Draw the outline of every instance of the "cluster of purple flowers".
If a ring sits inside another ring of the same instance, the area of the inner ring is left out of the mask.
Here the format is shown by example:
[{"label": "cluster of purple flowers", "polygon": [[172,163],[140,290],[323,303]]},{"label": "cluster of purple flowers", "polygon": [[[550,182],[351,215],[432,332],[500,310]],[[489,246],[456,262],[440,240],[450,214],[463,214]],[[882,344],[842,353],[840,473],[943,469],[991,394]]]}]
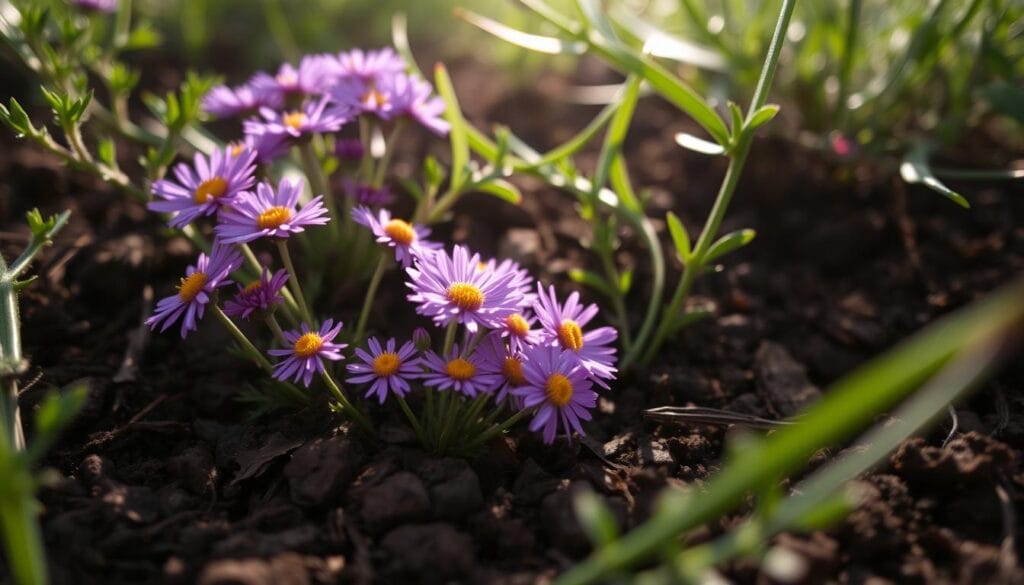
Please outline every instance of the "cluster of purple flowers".
[{"label": "cluster of purple flowers", "polygon": [[[288,147],[317,133],[326,134],[338,132],[344,125],[364,114],[383,121],[411,119],[438,135],[445,135],[450,127],[442,118],[445,102],[433,94],[432,85],[408,71],[407,63],[391,48],[369,51],[355,49],[335,55],[327,54],[307,55],[295,66],[285,63],[274,75],[261,71],[239,86],[216,86],[204,99],[203,108],[214,117],[246,117],[243,126],[248,146],[255,150],[260,162],[269,162],[286,152]],[[348,155],[351,148],[342,150]]]}]

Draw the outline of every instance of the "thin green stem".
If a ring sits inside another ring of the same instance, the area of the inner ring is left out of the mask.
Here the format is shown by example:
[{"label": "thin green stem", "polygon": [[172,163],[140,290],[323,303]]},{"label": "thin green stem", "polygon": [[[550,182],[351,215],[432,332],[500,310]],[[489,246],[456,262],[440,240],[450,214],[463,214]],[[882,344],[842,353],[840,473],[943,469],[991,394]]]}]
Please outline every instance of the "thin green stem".
[{"label": "thin green stem", "polygon": [[309,181],[313,196],[322,195],[326,207],[330,218],[329,227],[331,231],[332,243],[340,242],[340,225],[345,222],[345,218],[339,216],[339,211],[337,207],[337,203],[324,174],[323,169],[317,156],[311,140],[304,140],[299,143],[298,148],[304,171]]},{"label": "thin green stem", "polygon": [[665,263],[660,241],[654,228],[649,220],[641,214],[625,213],[626,217],[634,226],[638,233],[643,239],[649,254],[653,273],[649,306],[641,327],[634,340],[633,348],[626,353],[620,366],[621,370],[625,370],[640,357],[640,353],[646,348],[646,342],[656,325],[661,306],[660,302],[665,288]]},{"label": "thin green stem", "polygon": [[369,434],[374,434],[372,423],[366,418],[364,414],[353,405],[341,388],[326,368],[321,374],[321,377],[342,408],[353,421]]},{"label": "thin green stem", "polygon": [[396,394],[396,398],[403,412],[412,426],[421,444],[425,444],[426,435],[423,427],[416,416],[413,413],[406,401],[402,396]]},{"label": "thin green stem", "polygon": [[602,247],[599,254],[608,283],[612,287],[611,291],[614,293],[611,298],[622,339],[623,350],[628,353],[632,347],[632,339],[629,324],[628,316],[620,287],[621,275],[616,266],[614,260],[611,250]]},{"label": "thin green stem", "polygon": [[852,70],[853,60],[856,49],[857,36],[859,29],[862,0],[848,0],[847,21],[847,27],[839,71],[838,86],[835,108],[835,126],[840,129],[845,129],[848,110],[847,106],[848,88]]},{"label": "thin green stem", "polygon": [[[0,500],[0,521],[10,568],[16,583],[23,585],[45,585],[48,581],[43,542],[36,514],[37,506],[28,487],[22,487],[13,494],[5,494]],[[30,483],[32,478],[22,477],[18,480],[24,483]],[[5,482],[13,479],[5,476]]]},{"label": "thin green stem", "polygon": [[390,259],[389,254],[381,254],[380,259],[370,281],[358,320],[354,336],[354,344],[360,344],[366,331],[366,326],[378,288],[385,272]]},{"label": "thin green stem", "polygon": [[399,119],[395,124],[385,143],[385,149],[380,161],[378,161],[371,185],[374,188],[380,188],[383,184],[387,169],[396,147],[398,138],[404,128],[405,123],[403,119]]},{"label": "thin green stem", "polygon": [[311,327],[315,324],[305,298],[302,292],[301,286],[289,252],[286,239],[276,239],[278,250],[289,276],[288,284],[297,302],[301,316]]},{"label": "thin green stem", "polygon": [[222,310],[219,306],[214,303],[210,303],[213,313],[226,329],[239,343],[252,360],[263,369],[269,373],[273,373],[273,366],[262,353],[237,326]]},{"label": "thin green stem", "polygon": [[[694,248],[691,261],[684,269],[683,277],[644,356],[644,363],[649,362],[657,352],[667,335],[673,327],[686,296],[692,287],[692,282],[703,267],[705,257],[719,230],[734,193],[751,147],[754,131],[745,125],[730,149],[730,162],[713,206]],[[747,113],[747,120],[766,103],[768,94],[778,63],[785,36],[796,0],[784,0],[763,68]]]},{"label": "thin green stem", "polygon": [[501,424],[493,425],[488,429],[467,443],[466,448],[471,449],[483,444],[505,432],[520,420],[533,411],[525,409],[512,415]]},{"label": "thin green stem", "polygon": [[458,325],[457,320],[452,320],[447,327],[443,348],[442,356],[446,358],[453,347]]},{"label": "thin green stem", "polygon": [[273,313],[267,313],[265,320],[272,332],[276,341],[283,347],[287,345],[283,330]]}]

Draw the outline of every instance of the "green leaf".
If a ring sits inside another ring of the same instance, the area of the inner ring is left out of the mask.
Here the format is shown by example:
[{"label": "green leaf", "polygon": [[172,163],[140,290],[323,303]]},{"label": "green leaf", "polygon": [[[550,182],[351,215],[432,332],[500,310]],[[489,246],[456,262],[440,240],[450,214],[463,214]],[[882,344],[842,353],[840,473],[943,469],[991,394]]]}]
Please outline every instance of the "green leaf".
[{"label": "green leaf", "polygon": [[601,497],[589,488],[578,492],[573,501],[574,510],[582,528],[595,547],[605,546],[615,541],[619,535],[619,529],[614,516]]},{"label": "green leaf", "polygon": [[715,156],[725,154],[726,149],[719,144],[701,139],[690,134],[681,132],[675,135],[675,140],[678,145],[689,150],[703,154]]},{"label": "green leaf", "polygon": [[577,283],[591,288],[597,291],[609,299],[613,299],[618,297],[615,287],[611,286],[603,277],[593,272],[583,269],[571,269],[569,272],[570,279]]},{"label": "green leaf", "polygon": [[754,239],[756,232],[751,229],[742,229],[727,234],[718,239],[709,249],[703,260],[704,265],[710,264],[719,258],[744,246]]},{"label": "green leaf", "polygon": [[727,60],[718,52],[713,49],[694,43],[665,31],[637,17],[629,9],[617,4],[612,8],[612,16],[619,25],[643,43],[644,51],[654,56],[696,66],[710,71],[727,72]]},{"label": "green leaf", "polygon": [[624,296],[628,294],[632,287],[634,276],[634,270],[630,268],[623,271],[620,275],[619,290],[622,296]]},{"label": "green leaf", "polygon": [[497,197],[514,205],[519,205],[522,199],[522,195],[517,187],[505,180],[497,178],[475,185],[475,188],[480,191]]},{"label": "green leaf", "polygon": [[435,81],[438,91],[446,104],[445,117],[451,126],[449,138],[451,144],[452,160],[451,185],[449,189],[454,193],[459,191],[465,178],[469,160],[469,144],[467,134],[467,124],[462,114],[449,74],[443,64],[439,63],[435,67]]},{"label": "green leaf", "polygon": [[731,129],[733,138],[738,137],[744,126],[743,121],[743,117],[741,108],[737,104],[730,100],[728,103],[728,109],[730,113],[731,121]]},{"label": "green leaf", "polygon": [[769,122],[776,116],[780,108],[777,104],[768,104],[763,106],[751,115],[749,120],[746,125],[747,129],[751,131],[755,130],[760,127]]},{"label": "green leaf", "polygon": [[83,382],[62,390],[49,393],[38,409],[35,416],[36,433],[30,447],[30,459],[36,459],[43,455],[56,440],[59,434],[80,410],[88,395],[88,386]]},{"label": "green leaf", "polygon": [[144,22],[131,31],[122,48],[127,51],[148,49],[156,47],[160,45],[162,41],[160,33],[149,24]]},{"label": "green leaf", "polygon": [[407,19],[404,13],[396,12],[392,18],[392,39],[394,47],[404,59],[408,68],[420,77],[426,78],[416,61],[408,38],[407,23]]},{"label": "green leaf", "polygon": [[575,0],[578,10],[585,20],[585,25],[590,29],[596,31],[607,40],[613,42],[619,42],[619,39],[611,23],[606,16],[605,12],[600,0]]},{"label": "green leaf", "polygon": [[904,181],[910,184],[921,184],[945,196],[965,209],[970,209],[970,203],[960,194],[950,189],[933,175],[928,162],[928,150],[926,145],[919,143],[908,152],[900,167],[900,174]]},{"label": "green leaf", "polygon": [[673,335],[679,331],[694,324],[710,317],[714,314],[714,305],[709,303],[709,304],[694,306],[686,308],[682,313],[674,316],[668,316],[672,321],[668,332]]},{"label": "green leaf", "polygon": [[628,179],[628,174],[621,153],[624,142],[629,129],[639,96],[640,78],[632,74],[625,83],[622,100],[610,122],[599,158],[598,167],[592,187],[592,196],[598,198],[610,175],[616,175],[615,190],[618,198],[625,207],[635,212],[640,212],[640,204]]},{"label": "green leaf", "polygon": [[559,55],[557,54],[578,56],[586,53],[586,45],[583,41],[568,40],[532,34],[515,29],[468,10],[458,8],[454,11],[456,16],[494,36],[513,45],[544,54]]},{"label": "green leaf", "polygon": [[10,97],[10,109],[0,104],[0,118],[16,133],[17,137],[34,136],[37,132],[33,126],[28,115],[16,99]]},{"label": "green leaf", "polygon": [[685,226],[679,218],[674,212],[668,212],[666,219],[670,234],[679,257],[683,264],[687,264],[690,260],[692,254],[691,241]]},{"label": "green leaf", "polygon": [[398,180],[403,189],[412,196],[415,201],[419,202],[425,198],[425,193],[419,184],[414,180],[410,178],[399,178]]}]

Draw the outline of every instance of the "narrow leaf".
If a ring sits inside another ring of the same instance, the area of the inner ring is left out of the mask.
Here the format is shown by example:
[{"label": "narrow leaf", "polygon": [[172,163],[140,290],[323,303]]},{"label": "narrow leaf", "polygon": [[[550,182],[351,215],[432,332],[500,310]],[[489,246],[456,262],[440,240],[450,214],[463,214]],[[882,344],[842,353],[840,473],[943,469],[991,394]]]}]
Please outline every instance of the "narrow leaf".
[{"label": "narrow leaf", "polygon": [[950,189],[935,177],[930,168],[927,158],[928,154],[927,147],[922,144],[919,144],[909,151],[900,167],[900,173],[903,180],[910,184],[922,184],[943,195],[964,208],[970,208],[970,203],[960,194]]},{"label": "narrow leaf", "polygon": [[751,229],[743,229],[732,232],[721,237],[710,247],[704,259],[704,264],[710,264],[719,258],[744,246],[754,239],[756,232]]},{"label": "narrow leaf", "polygon": [[475,188],[482,192],[490,194],[515,205],[519,205],[522,198],[520,191],[512,184],[502,179],[494,179],[484,183],[476,185]]},{"label": "narrow leaf", "polygon": [[584,54],[586,50],[586,44],[580,41],[567,40],[528,33],[509,27],[501,23],[465,9],[458,8],[454,11],[456,16],[494,36],[511,44],[533,51],[545,54],[578,56]]},{"label": "narrow leaf", "polygon": [[675,140],[678,145],[689,150],[703,154],[715,156],[724,154],[726,151],[724,147],[714,142],[707,141],[687,133],[676,133]]},{"label": "narrow leaf", "polygon": [[681,261],[685,264],[689,262],[692,253],[691,242],[689,235],[684,225],[676,214],[670,211],[666,217],[668,228],[677,252]]},{"label": "narrow leaf", "polygon": [[746,125],[749,130],[755,130],[760,127],[769,122],[776,116],[780,108],[777,104],[768,104],[763,106],[751,115]]},{"label": "narrow leaf", "polygon": [[449,139],[451,143],[452,159],[452,183],[450,187],[450,192],[458,192],[462,185],[469,160],[469,146],[466,128],[467,124],[462,114],[449,74],[443,64],[438,63],[435,67],[435,81],[438,91],[446,104],[445,117],[451,126]]},{"label": "narrow leaf", "polygon": [[569,278],[577,283],[591,288],[599,292],[609,298],[616,298],[620,295],[616,294],[614,287],[609,285],[601,276],[593,272],[582,269],[573,269],[569,271]]}]

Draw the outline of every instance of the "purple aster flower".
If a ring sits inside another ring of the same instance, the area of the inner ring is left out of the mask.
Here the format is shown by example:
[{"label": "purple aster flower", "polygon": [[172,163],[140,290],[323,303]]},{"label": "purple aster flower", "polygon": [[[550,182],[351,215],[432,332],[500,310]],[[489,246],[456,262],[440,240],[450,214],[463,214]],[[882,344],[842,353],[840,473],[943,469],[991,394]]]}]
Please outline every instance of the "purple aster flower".
[{"label": "purple aster flower", "polygon": [[169,226],[181,228],[202,216],[211,215],[226,206],[230,206],[238,194],[253,185],[255,181],[255,153],[247,150],[239,152],[237,156],[229,149],[215,150],[209,158],[199,153],[194,156],[194,168],[185,163],[180,163],[173,169],[177,182],[165,179],[154,182],[152,189],[154,194],[163,200],[149,203],[148,208],[154,211],[172,213]]},{"label": "purple aster flower", "polygon": [[281,65],[276,74],[272,76],[264,72],[257,73],[249,83],[259,98],[273,104],[285,104],[300,100],[306,96],[321,95],[336,81],[341,73],[340,66],[332,55],[320,54],[303,56],[297,68],[287,63]]},{"label": "purple aster flower", "polygon": [[418,304],[417,313],[431,317],[438,325],[446,325],[454,320],[463,325],[474,334],[480,327],[495,328],[511,314],[517,312],[519,300],[517,291],[507,285],[514,275],[508,271],[488,270],[479,270],[480,258],[478,254],[471,255],[465,246],[455,246],[452,256],[442,251],[420,257],[416,267],[406,269],[411,279],[408,285],[414,292],[407,299]]},{"label": "purple aster flower", "polygon": [[422,373],[421,358],[416,357],[417,351],[411,341],[406,342],[397,351],[395,338],[388,339],[384,346],[375,338],[371,337],[367,340],[369,352],[357,347],[355,354],[364,363],[355,363],[347,365],[347,369],[351,374],[346,381],[355,384],[363,384],[373,381],[365,397],[376,395],[382,405],[389,392],[402,397],[406,396],[412,389],[407,380],[417,378]]},{"label": "purple aster flower", "polygon": [[218,118],[226,118],[255,112],[261,107],[281,107],[280,103],[269,102],[265,100],[261,100],[250,84],[244,84],[236,87],[229,87],[225,85],[220,85],[213,88],[205,95],[202,101],[202,107],[209,114]]},{"label": "purple aster flower", "polygon": [[492,259],[480,265],[481,270],[491,270],[501,272],[510,272],[513,276],[509,283],[510,287],[518,291],[521,296],[520,299],[519,307],[524,309],[532,306],[537,297],[533,292],[535,282],[529,271],[522,267],[516,262],[510,259],[505,259],[499,263],[494,259]]},{"label": "purple aster flower", "polygon": [[448,132],[451,126],[441,117],[445,110],[445,105],[442,98],[432,95],[432,86],[424,80],[410,75],[397,75],[390,78],[384,91],[389,97],[391,106],[386,119],[402,116],[408,116],[438,136],[445,136]]},{"label": "purple aster flower", "polygon": [[352,198],[356,204],[360,205],[376,207],[390,204],[395,199],[387,186],[375,187],[371,185],[363,184],[347,179],[343,183],[346,194]]},{"label": "purple aster flower", "polygon": [[322,359],[337,361],[343,359],[341,352],[348,344],[332,343],[344,325],[340,321],[335,325],[332,319],[327,319],[318,330],[312,329],[306,323],[302,324],[301,331],[284,331],[284,339],[291,347],[287,349],[272,349],[268,351],[269,355],[277,357],[288,356],[274,366],[273,378],[282,381],[293,379],[296,383],[301,379],[305,387],[309,387],[315,372],[323,373],[325,369]]},{"label": "purple aster flower", "polygon": [[523,369],[524,362],[522,354],[518,351],[510,350],[502,340],[500,335],[491,332],[480,344],[474,354],[479,358],[480,366],[485,373],[499,375],[502,379],[495,399],[496,404],[505,404],[506,399],[512,398],[519,402],[518,398],[510,394],[511,390],[523,386],[526,382]]},{"label": "purple aster flower", "polygon": [[72,4],[78,8],[83,10],[110,14],[116,12],[118,8],[118,0],[72,0]]},{"label": "purple aster flower", "polygon": [[487,372],[482,368],[478,358],[474,355],[464,356],[460,354],[457,343],[447,358],[443,358],[431,350],[426,354],[424,360],[429,372],[423,374],[424,384],[441,390],[453,389],[470,398],[474,398],[481,393],[492,394],[502,381],[501,373]]},{"label": "purple aster flower", "polygon": [[368,207],[360,206],[352,210],[352,217],[356,222],[369,228],[376,237],[376,241],[394,249],[396,260],[405,268],[412,266],[414,260],[433,253],[433,251],[441,248],[441,244],[423,239],[430,234],[430,229],[420,225],[412,224],[400,219],[393,218],[388,210],[382,209],[375,215]]},{"label": "purple aster flower", "polygon": [[522,351],[527,347],[539,344],[542,340],[541,332],[531,329],[538,319],[527,311],[509,314],[496,328],[502,338],[507,340],[509,347],[516,352]]},{"label": "purple aster flower", "polygon": [[242,262],[241,254],[231,246],[222,245],[215,243],[209,256],[204,253],[200,254],[195,264],[187,267],[186,276],[182,278],[177,288],[178,292],[159,301],[153,315],[146,320],[145,324],[154,330],[159,326],[161,333],[181,319],[181,337],[185,338],[189,331],[197,330],[197,324],[204,314],[206,304],[210,302],[211,296],[217,288],[229,284],[228,275],[239,267]]},{"label": "purple aster flower", "polygon": [[525,385],[511,392],[522,399],[524,408],[539,407],[529,427],[532,432],[542,430],[543,441],[549,444],[553,442],[560,425],[568,438],[574,430],[584,436],[580,420],[591,420],[589,409],[596,405],[597,396],[592,387],[592,382],[585,369],[581,367],[578,359],[570,352],[551,346],[538,346],[527,350],[523,369]]},{"label": "purple aster flower", "polygon": [[558,303],[554,286],[545,291],[541,284],[537,283],[538,300],[534,307],[543,329],[542,334],[544,342],[569,351],[578,357],[582,365],[600,386],[608,388],[604,380],[614,379],[616,370],[613,366],[616,360],[616,350],[612,344],[617,338],[617,331],[610,327],[603,327],[584,333],[582,329],[599,312],[596,303],[585,307],[579,303],[579,293],[574,291],[567,299],[564,305]]},{"label": "purple aster flower", "polygon": [[268,311],[271,307],[285,302],[280,293],[288,278],[287,272],[282,269],[272,274],[265,267],[260,278],[246,286],[238,285],[239,289],[234,298],[225,302],[224,311],[227,315],[247,319],[256,311]]},{"label": "purple aster flower", "polygon": [[302,108],[285,112],[281,112],[268,108],[260,108],[261,119],[252,119],[244,122],[244,132],[248,135],[260,136],[269,135],[295,140],[317,133],[336,132],[351,119],[351,109],[347,106],[332,105],[329,99],[325,97],[318,100],[306,103]]},{"label": "purple aster flower", "polygon": [[405,60],[389,47],[376,50],[364,51],[357,48],[341,53],[336,57],[340,75],[344,78],[355,78],[365,81],[380,79],[387,76],[404,72],[407,66]]},{"label": "purple aster flower", "polygon": [[422,327],[418,327],[413,331],[412,340],[414,345],[418,351],[423,352],[428,351],[432,345],[431,337],[428,331]]},{"label": "purple aster flower", "polygon": [[221,214],[215,232],[224,243],[246,243],[263,237],[288,238],[290,234],[303,232],[306,226],[327,224],[329,220],[328,213],[322,202],[323,196],[319,195],[298,210],[297,205],[304,186],[301,180],[294,181],[282,180],[275,191],[267,182],[259,182],[255,192],[246,192],[236,200],[235,205]]}]

